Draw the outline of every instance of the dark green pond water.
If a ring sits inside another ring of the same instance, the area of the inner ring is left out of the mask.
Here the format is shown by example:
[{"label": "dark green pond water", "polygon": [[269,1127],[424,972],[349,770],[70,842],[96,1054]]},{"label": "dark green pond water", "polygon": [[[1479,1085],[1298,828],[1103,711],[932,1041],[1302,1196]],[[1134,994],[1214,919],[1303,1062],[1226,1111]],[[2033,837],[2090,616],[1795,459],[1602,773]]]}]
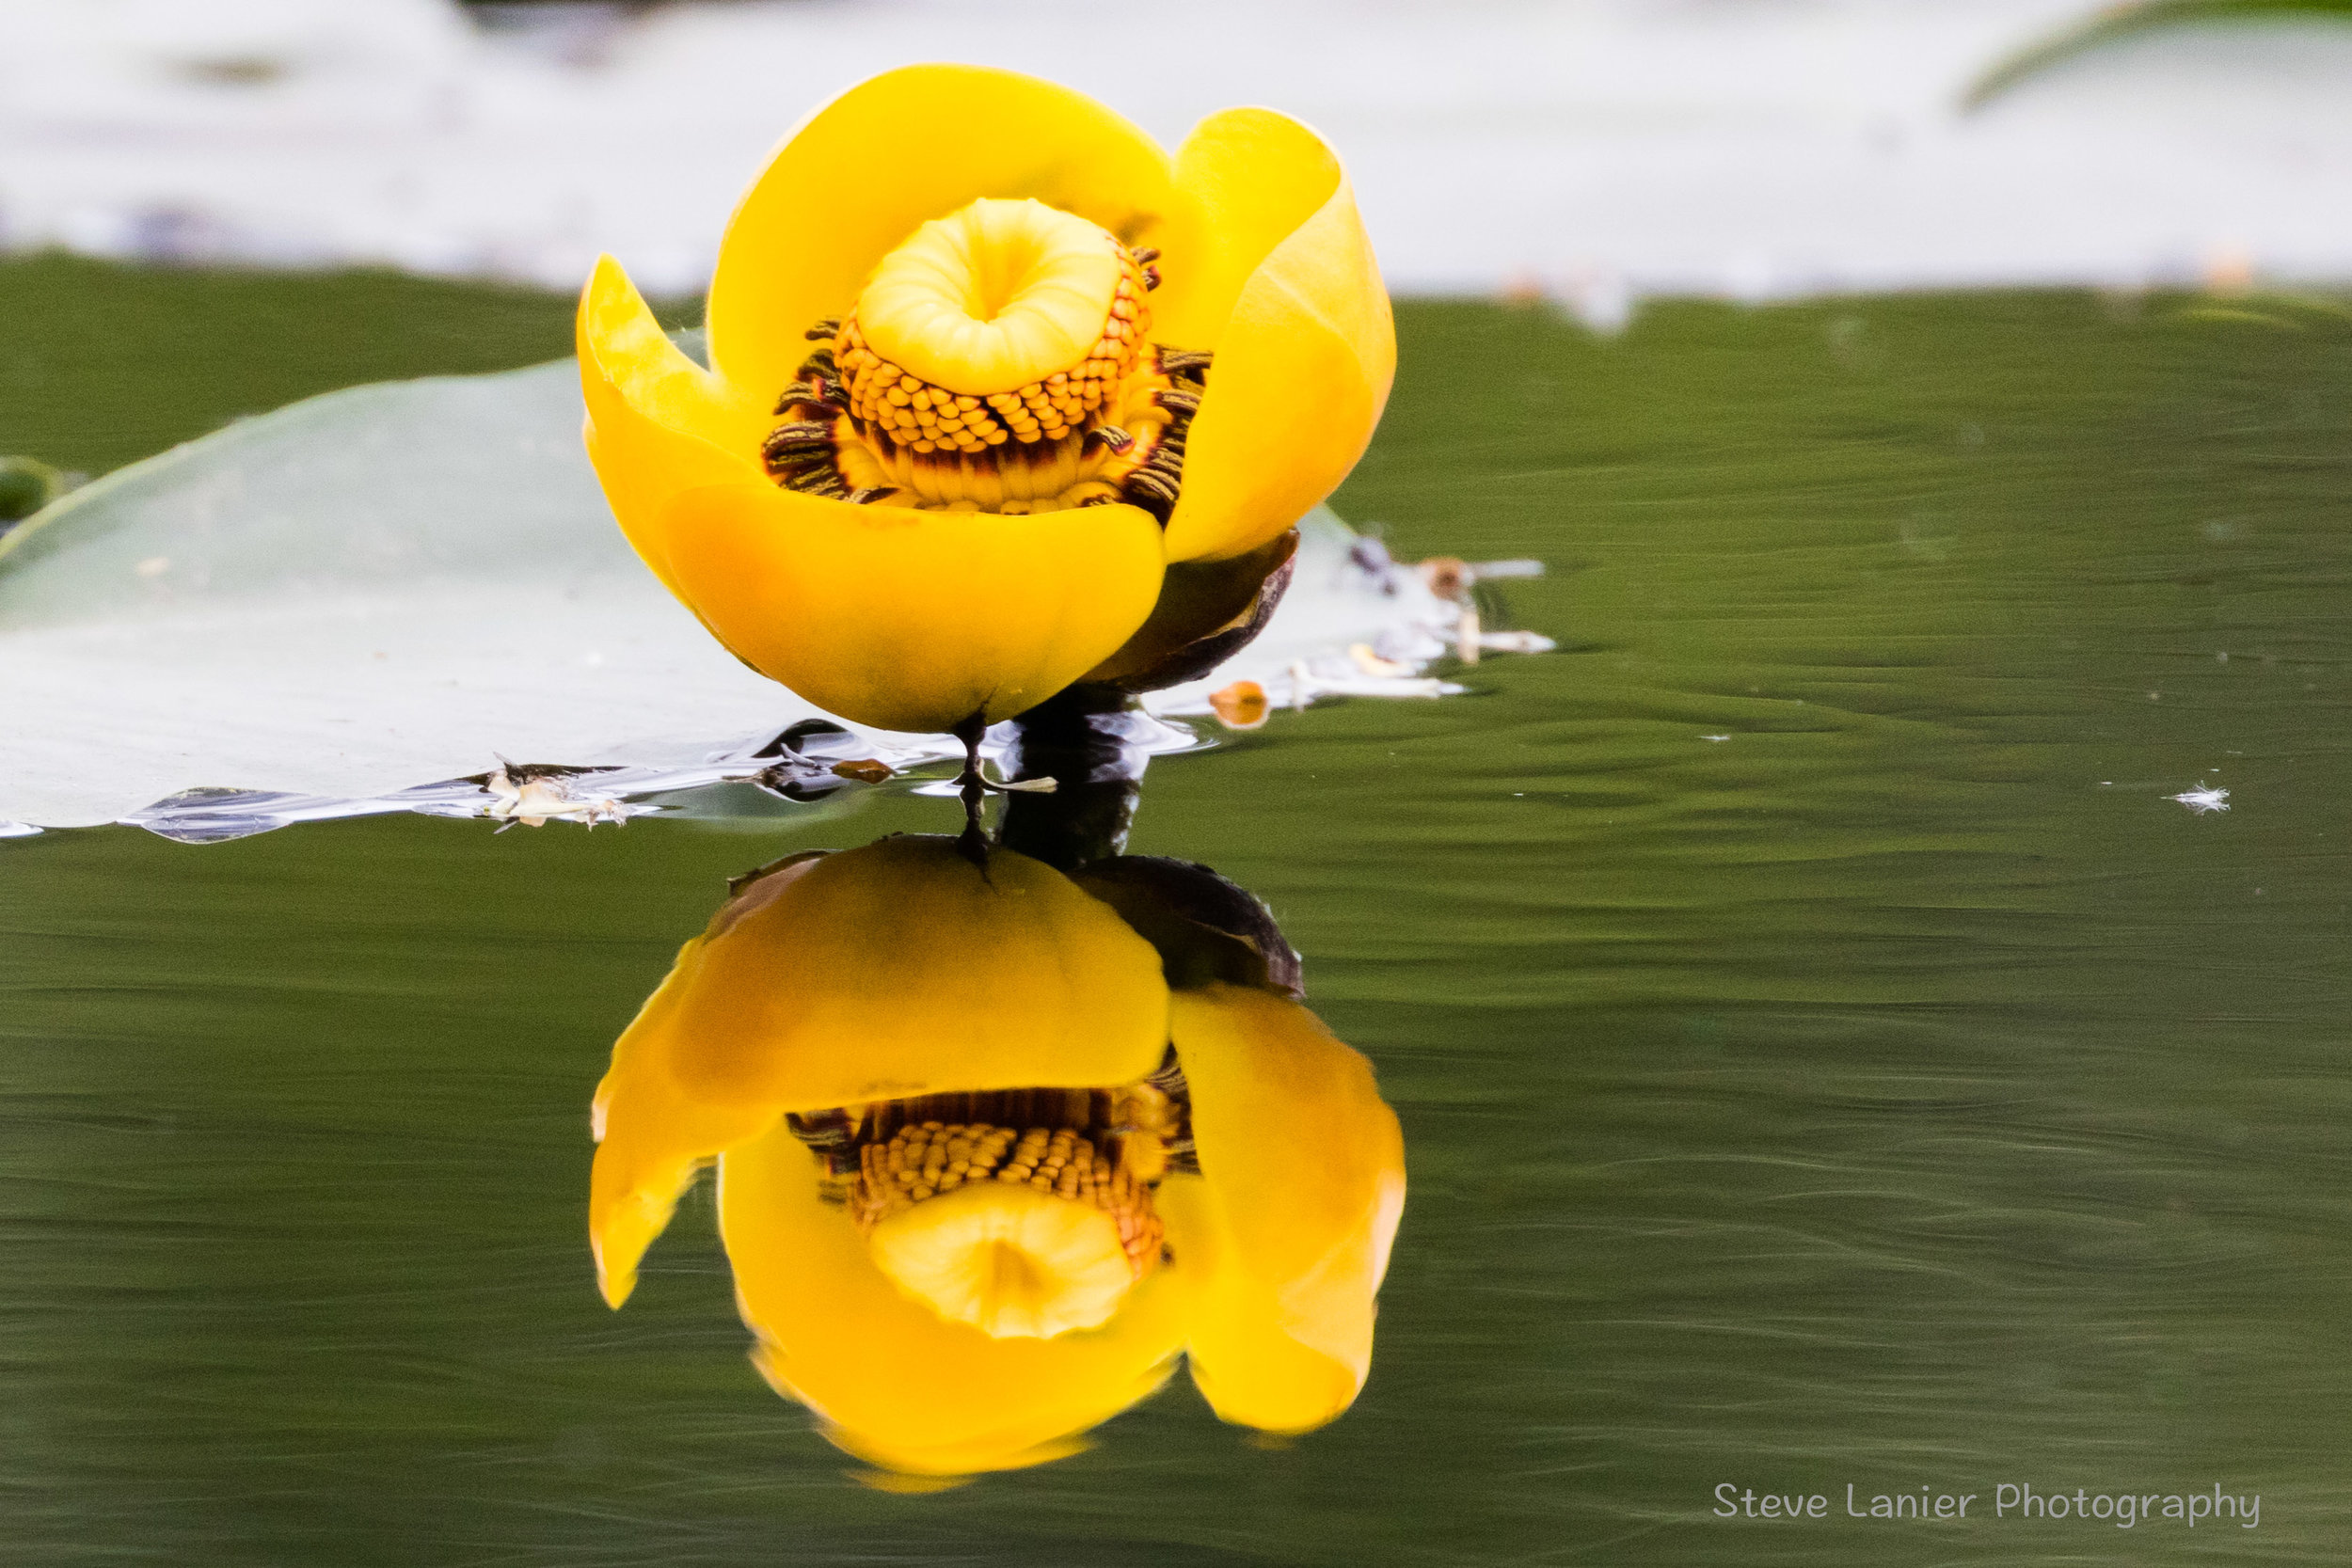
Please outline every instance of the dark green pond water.
[{"label": "dark green pond water", "polygon": [[[1365,1393],[1336,1425],[1283,1447],[1220,1424],[1181,1378],[1070,1460],[923,1497],[879,1494],[750,1368],[706,1187],[684,1206],[625,1312],[603,1307],[584,1242],[588,1101],[614,1037],[739,872],[795,849],[952,827],[953,802],[895,795],[757,828],[648,818],[617,832],[380,817],[191,849],[121,828],[0,844],[0,1557],[12,1563],[850,1564],[2337,1562],[2350,1541],[2352,1074],[2346,1074],[2352,659],[2352,313],[2328,303],[2014,294],[1654,309],[1611,342],[1531,312],[1408,306],[1400,385],[1375,448],[1334,504],[1406,555],[1543,556],[1551,576],[1511,588],[1511,621],[1558,637],[1560,653],[1482,663],[1443,704],[1335,703],[1151,769],[1131,848],[1205,861],[1268,901],[1305,957],[1310,1004],[1375,1062],[1406,1132],[1411,1185]],[[2259,1526],[1984,1516],[2002,1482],[2051,1493],[2261,1496]],[[40,406],[56,449],[115,419],[119,380],[37,399],[18,379],[7,407]],[[1977,1494],[1964,1523],[1846,1517],[1855,1494]],[[1715,1517],[1722,1484],[1830,1497],[1819,1522]],[[174,359],[157,377],[206,388],[222,418],[244,394]],[[292,339],[263,380],[310,390]],[[2168,798],[2226,787],[2226,813]]]}]

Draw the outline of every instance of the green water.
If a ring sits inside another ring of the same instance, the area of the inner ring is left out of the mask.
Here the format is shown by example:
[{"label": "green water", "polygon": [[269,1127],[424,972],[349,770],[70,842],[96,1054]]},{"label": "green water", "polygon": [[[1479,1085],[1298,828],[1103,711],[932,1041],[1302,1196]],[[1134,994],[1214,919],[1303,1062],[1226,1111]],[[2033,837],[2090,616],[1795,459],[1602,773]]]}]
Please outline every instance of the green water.
[{"label": "green water", "polygon": [[[796,848],[951,825],[953,802],[875,793],[858,810],[752,830],[655,819],[590,833],[396,817],[312,826],[198,850],[117,829],[0,846],[0,1558],[12,1563],[855,1564],[2336,1562],[2352,1536],[2352,1366],[2341,1350],[2352,1270],[2345,714],[2352,675],[2352,315],[2332,305],[2018,294],[1654,309],[1613,342],[1537,315],[1455,305],[1402,311],[1403,376],[1377,444],[1336,503],[1407,555],[1544,556],[1552,575],[1512,589],[1511,620],[1559,637],[1560,654],[1482,663],[1444,704],[1333,704],[1151,771],[1132,848],[1205,861],[1266,899],[1306,957],[1310,1004],[1375,1060],[1406,1133],[1412,1184],[1365,1394],[1335,1426],[1279,1449],[1218,1424],[1181,1379],[1072,1460],[922,1498],[876,1494],[748,1366],[707,1189],[685,1206],[624,1313],[599,1304],[584,1243],[588,1099],[612,1038],[739,872]],[[2261,1494],[2260,1527],[1981,1517],[2001,1481],[2054,1492]],[[1978,1493],[1965,1524],[1847,1519],[1856,1493]],[[1831,1497],[1819,1523],[1711,1517],[1722,1482]],[[51,420],[103,421],[116,391],[95,380]],[[2167,800],[2203,783],[2231,790],[2226,815]]]}]

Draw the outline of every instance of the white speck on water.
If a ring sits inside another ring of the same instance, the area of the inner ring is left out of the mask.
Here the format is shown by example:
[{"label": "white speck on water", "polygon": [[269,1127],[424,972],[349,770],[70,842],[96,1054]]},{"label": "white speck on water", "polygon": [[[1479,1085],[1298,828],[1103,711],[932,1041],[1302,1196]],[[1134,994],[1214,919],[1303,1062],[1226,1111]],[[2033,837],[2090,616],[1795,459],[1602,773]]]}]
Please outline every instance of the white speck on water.
[{"label": "white speck on water", "polygon": [[2200,815],[2229,811],[2230,790],[2224,786],[2206,786],[2201,780],[2198,788],[2167,798],[2187,807],[2193,814]]},{"label": "white speck on water", "polygon": [[1713,742],[1723,742],[1732,738],[1729,734],[1707,734],[1699,736],[1703,741]]}]

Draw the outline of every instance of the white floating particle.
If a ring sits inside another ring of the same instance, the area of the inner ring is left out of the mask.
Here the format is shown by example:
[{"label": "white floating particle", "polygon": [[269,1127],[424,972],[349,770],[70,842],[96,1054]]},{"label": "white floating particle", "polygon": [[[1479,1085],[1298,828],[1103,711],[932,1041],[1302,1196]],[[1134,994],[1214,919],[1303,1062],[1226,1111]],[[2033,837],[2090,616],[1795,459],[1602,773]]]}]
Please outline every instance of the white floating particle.
[{"label": "white floating particle", "polygon": [[501,757],[500,766],[487,776],[483,791],[492,799],[480,814],[502,820],[501,832],[517,821],[536,829],[550,819],[575,821],[592,830],[600,821],[625,825],[627,818],[643,811],[612,796],[591,792],[577,785],[566,772],[519,768]]},{"label": "white floating particle", "polygon": [[2167,798],[2182,804],[2197,815],[2229,811],[2230,790],[2226,787],[2205,785],[2201,780],[2198,788]]}]

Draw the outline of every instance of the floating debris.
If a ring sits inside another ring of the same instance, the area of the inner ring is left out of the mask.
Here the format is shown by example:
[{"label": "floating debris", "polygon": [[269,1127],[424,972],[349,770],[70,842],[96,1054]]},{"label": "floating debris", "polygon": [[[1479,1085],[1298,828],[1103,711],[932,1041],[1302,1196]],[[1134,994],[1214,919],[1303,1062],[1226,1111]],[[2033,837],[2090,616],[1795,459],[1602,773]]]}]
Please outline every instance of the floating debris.
[{"label": "floating debris", "polygon": [[[1145,705],[1163,717],[1212,715],[1228,730],[1256,729],[1273,708],[1301,709],[1327,697],[1422,699],[1461,693],[1463,686],[1430,675],[1430,667],[1449,657],[1470,666],[1484,653],[1534,654],[1554,650],[1554,640],[1532,631],[1486,629],[1473,588],[1480,584],[1541,577],[1544,563],[1525,559],[1478,562],[1438,556],[1413,564],[1396,562],[1377,535],[1355,533],[1325,513],[1304,519],[1293,589],[1263,635],[1207,678],[1147,695]],[[1501,613],[1497,598],[1484,607],[1488,613]]]},{"label": "floating debris", "polygon": [[1320,696],[1355,696],[1387,698],[1434,698],[1461,692],[1464,688],[1429,677],[1359,675],[1327,675],[1317,673],[1307,660],[1295,661],[1288,672],[1290,706],[1301,711]]},{"label": "floating debris", "polygon": [[2186,807],[2195,815],[2228,812],[2231,792],[2227,787],[2208,786],[2201,780],[2196,789],[2170,796],[2167,798]]},{"label": "floating debris", "polygon": [[1227,729],[1236,731],[1255,730],[1263,726],[1272,709],[1265,689],[1257,680],[1244,679],[1232,682],[1210,694],[1208,702],[1216,719]]},{"label": "floating debris", "polygon": [[638,810],[612,794],[591,794],[577,788],[575,781],[605,769],[580,769],[516,765],[501,757],[499,768],[484,778],[483,789],[493,800],[481,814],[502,821],[500,833],[517,823],[536,828],[550,820],[575,821],[590,829],[602,820],[623,825]]}]

